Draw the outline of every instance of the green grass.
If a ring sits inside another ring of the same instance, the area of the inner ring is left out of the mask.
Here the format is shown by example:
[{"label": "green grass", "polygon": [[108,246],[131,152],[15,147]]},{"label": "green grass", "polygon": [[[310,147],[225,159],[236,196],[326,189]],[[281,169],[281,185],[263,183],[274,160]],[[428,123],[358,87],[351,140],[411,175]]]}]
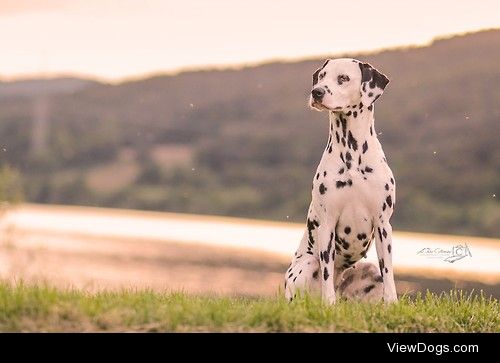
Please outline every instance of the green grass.
[{"label": "green grass", "polygon": [[457,291],[439,296],[428,294],[414,298],[403,297],[399,303],[387,306],[382,304],[373,305],[341,301],[333,307],[323,306],[316,298],[306,297],[289,304],[283,298],[239,298],[199,296],[192,296],[181,293],[159,293],[148,291],[103,292],[91,294],[75,290],[61,290],[47,286],[30,286],[22,283],[14,284],[0,283],[0,331],[180,331],[254,331],[277,332],[313,331],[358,332],[500,332],[500,317],[498,300],[478,296],[472,297]]}]

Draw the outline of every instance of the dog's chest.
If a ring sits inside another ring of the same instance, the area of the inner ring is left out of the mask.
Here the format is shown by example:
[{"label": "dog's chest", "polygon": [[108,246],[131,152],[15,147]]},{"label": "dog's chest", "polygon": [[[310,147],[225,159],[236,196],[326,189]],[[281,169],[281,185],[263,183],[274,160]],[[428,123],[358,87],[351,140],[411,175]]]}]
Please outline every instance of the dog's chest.
[{"label": "dog's chest", "polygon": [[371,213],[381,206],[381,202],[393,186],[393,180],[392,173],[386,162],[385,157],[379,143],[373,138],[371,149],[365,148],[365,153],[359,147],[355,150],[347,148],[334,147],[331,152],[326,148],[313,180],[313,202],[323,210],[333,210],[340,213],[347,205]]},{"label": "dog's chest", "polygon": [[377,140],[371,140],[372,151],[368,148],[359,150],[338,147],[326,149],[313,180],[313,207],[319,217],[321,223],[326,224],[335,229],[335,249],[338,257],[335,262],[337,268],[347,268],[366,255],[368,249],[373,238],[375,219],[385,217],[389,211],[385,200],[394,193],[394,181],[391,170],[388,166],[383,152]]}]

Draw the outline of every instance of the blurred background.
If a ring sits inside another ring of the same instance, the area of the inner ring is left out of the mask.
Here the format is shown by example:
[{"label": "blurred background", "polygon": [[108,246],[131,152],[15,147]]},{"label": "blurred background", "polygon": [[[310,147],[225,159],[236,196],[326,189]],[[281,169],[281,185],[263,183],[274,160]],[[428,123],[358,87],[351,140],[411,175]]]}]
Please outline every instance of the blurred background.
[{"label": "blurred background", "polygon": [[[481,289],[500,297],[500,269],[497,264],[500,246],[500,142],[500,70],[500,4],[495,0],[404,3],[399,1],[255,1],[251,3],[230,1],[0,0],[0,199],[3,203],[0,242],[0,276],[6,279],[23,278],[91,288],[122,286],[146,286],[251,295],[272,294],[278,289],[283,271],[300,238],[302,226],[310,200],[310,182],[327,140],[327,116],[307,108],[312,73],[326,58],[348,56],[372,63],[392,80],[376,110],[376,129],[398,184],[397,205],[392,224],[402,240],[398,287],[401,292],[431,288],[437,291],[454,287]],[[472,255],[452,264],[417,254],[423,248],[447,250],[466,243]],[[91,206],[126,210],[71,208],[51,205]],[[208,218],[200,215],[248,218],[254,221]],[[170,214],[149,214],[130,210],[162,211]]]}]

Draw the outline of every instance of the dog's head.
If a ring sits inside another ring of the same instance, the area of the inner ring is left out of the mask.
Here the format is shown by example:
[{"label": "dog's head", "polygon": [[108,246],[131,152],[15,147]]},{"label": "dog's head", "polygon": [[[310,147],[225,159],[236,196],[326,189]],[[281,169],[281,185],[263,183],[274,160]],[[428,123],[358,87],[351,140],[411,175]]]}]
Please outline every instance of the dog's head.
[{"label": "dog's head", "polygon": [[319,111],[326,110],[337,112],[341,112],[345,111],[350,107],[361,103],[368,108],[380,97],[389,81],[387,77],[367,63],[363,63],[357,60],[346,58],[340,59],[330,59],[325,62],[322,67],[315,71],[313,75],[313,85],[309,103],[311,107]]}]

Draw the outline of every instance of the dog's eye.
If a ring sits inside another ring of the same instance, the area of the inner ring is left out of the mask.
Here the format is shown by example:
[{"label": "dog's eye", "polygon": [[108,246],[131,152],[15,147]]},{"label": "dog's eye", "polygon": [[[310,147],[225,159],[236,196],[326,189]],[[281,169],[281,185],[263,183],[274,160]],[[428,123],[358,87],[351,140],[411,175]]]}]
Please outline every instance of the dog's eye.
[{"label": "dog's eye", "polygon": [[319,80],[321,80],[325,77],[326,73],[327,72],[323,72],[319,74]]},{"label": "dog's eye", "polygon": [[345,82],[351,81],[350,80],[349,76],[345,75],[339,75],[337,79],[339,85],[341,85]]}]

